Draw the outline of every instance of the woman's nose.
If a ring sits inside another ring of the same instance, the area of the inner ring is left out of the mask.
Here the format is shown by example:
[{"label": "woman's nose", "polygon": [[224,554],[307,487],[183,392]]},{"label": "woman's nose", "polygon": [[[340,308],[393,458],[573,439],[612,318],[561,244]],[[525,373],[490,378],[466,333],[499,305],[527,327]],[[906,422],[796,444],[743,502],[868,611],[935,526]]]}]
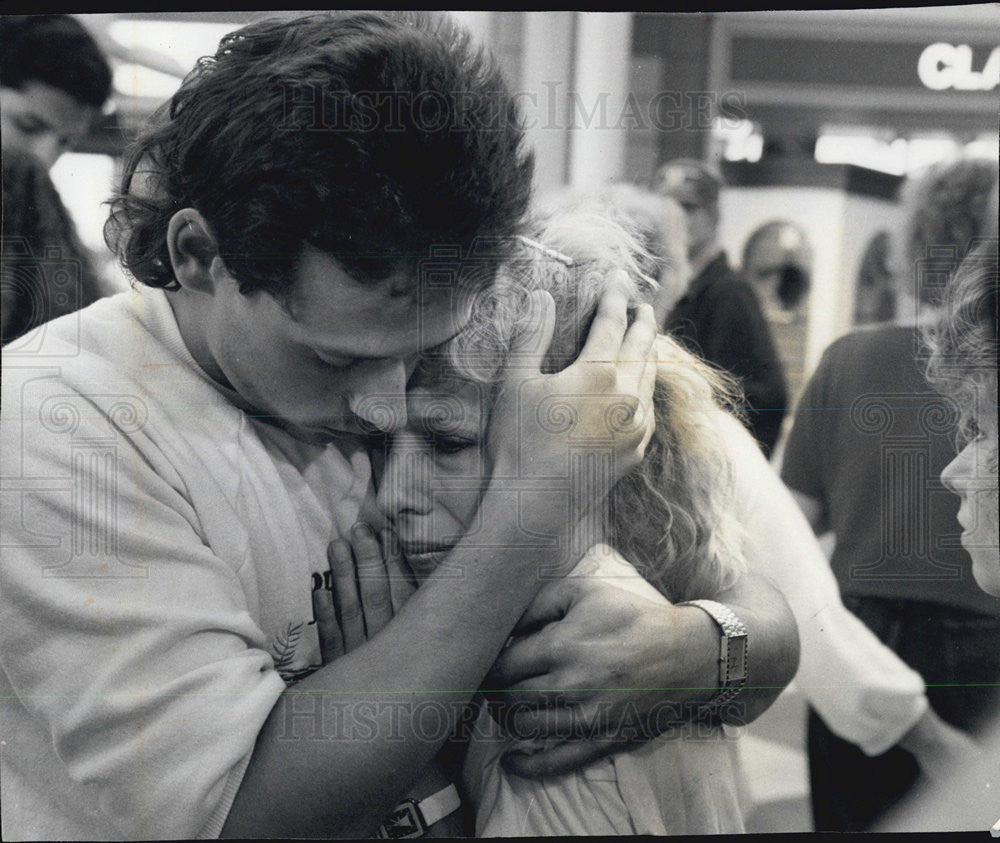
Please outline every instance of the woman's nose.
[{"label": "woman's nose", "polygon": [[965,447],[945,468],[941,474],[941,482],[948,490],[956,494],[960,494],[964,486],[962,479],[968,474],[973,455],[973,450],[976,443],[970,442]]},{"label": "woman's nose", "polygon": [[432,476],[430,450],[428,446],[405,441],[408,437],[402,437],[404,441],[399,441],[401,437],[397,435],[389,454],[378,495],[378,502],[381,510],[388,518],[397,519],[402,516],[427,514],[431,509],[432,499],[430,484]]}]

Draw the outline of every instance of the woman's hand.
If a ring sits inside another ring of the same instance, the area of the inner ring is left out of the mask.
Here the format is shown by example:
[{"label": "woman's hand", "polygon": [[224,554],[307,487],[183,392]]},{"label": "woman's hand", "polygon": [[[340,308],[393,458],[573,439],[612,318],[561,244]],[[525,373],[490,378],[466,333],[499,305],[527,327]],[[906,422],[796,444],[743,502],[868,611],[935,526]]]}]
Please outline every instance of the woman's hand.
[{"label": "woman's hand", "polygon": [[398,548],[398,543],[389,530],[383,530],[380,541],[370,526],[359,522],[349,532],[350,541],[335,539],[328,547],[329,578],[324,578],[324,584],[313,592],[313,610],[319,636],[322,661],[324,665],[350,652],[378,633],[392,619],[416,588]]},{"label": "woman's hand", "polygon": [[651,306],[641,305],[632,326],[627,326],[627,298],[620,282],[613,279],[603,295],[583,349],[575,362],[557,374],[541,375],[541,366],[554,333],[555,305],[547,291],[531,294],[529,326],[512,349],[504,385],[490,424],[488,444],[494,467],[494,480],[510,477],[519,479],[565,477],[570,476],[570,450],[592,449],[612,459],[601,488],[570,489],[575,512],[583,513],[600,503],[616,481],[640,462],[655,425],[652,400],[657,364],[655,348],[656,327]]},{"label": "woman's hand", "polygon": [[[322,661],[324,665],[354,650],[385,627],[415,590],[415,585],[391,532],[385,529],[378,537],[368,524],[358,522],[349,531],[350,541],[337,539],[330,543],[327,551],[331,589],[323,586],[313,591],[313,609],[318,631]],[[441,760],[435,760],[426,767],[408,795],[419,800],[434,793],[451,783]],[[431,826],[425,837],[463,837],[462,812],[456,811]]]}]

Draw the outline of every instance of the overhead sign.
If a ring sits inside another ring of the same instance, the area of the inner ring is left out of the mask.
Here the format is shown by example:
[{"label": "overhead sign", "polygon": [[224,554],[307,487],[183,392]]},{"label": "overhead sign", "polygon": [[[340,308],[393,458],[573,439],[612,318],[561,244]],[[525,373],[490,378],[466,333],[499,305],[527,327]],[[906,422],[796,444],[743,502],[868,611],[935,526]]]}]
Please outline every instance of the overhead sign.
[{"label": "overhead sign", "polygon": [[992,91],[1000,85],[1000,47],[994,48],[981,69],[975,70],[973,48],[966,44],[956,45],[943,42],[927,45],[920,56],[917,68],[918,76],[923,85],[932,90]]},{"label": "overhead sign", "polygon": [[783,35],[734,34],[730,43],[729,81],[733,84],[780,85],[804,85],[817,88],[852,88],[927,91],[988,92],[1000,88],[1000,51],[994,35],[983,33],[991,41],[959,43],[847,39],[822,40],[811,37],[795,38]]}]

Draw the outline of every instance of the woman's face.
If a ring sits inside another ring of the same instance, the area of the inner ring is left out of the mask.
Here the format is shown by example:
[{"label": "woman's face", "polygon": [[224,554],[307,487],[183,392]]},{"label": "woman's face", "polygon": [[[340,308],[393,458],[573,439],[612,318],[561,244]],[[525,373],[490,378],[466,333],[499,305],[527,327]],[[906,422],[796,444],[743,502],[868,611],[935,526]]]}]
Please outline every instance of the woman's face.
[{"label": "woman's face", "polygon": [[391,523],[399,538],[403,552],[415,576],[422,578],[434,570],[463,535],[474,530],[476,513],[491,472],[483,445],[485,432],[485,410],[489,405],[488,387],[456,378],[425,385],[418,383],[407,392],[407,426],[393,435],[378,495],[379,506]]},{"label": "woman's face", "polygon": [[1000,596],[1000,546],[998,540],[998,496],[997,453],[998,418],[997,405],[997,376],[993,373],[987,386],[977,393],[978,412],[976,418],[978,433],[942,472],[941,479],[947,488],[959,495],[961,502],[958,519],[963,529],[961,540],[963,546],[972,558],[974,577],[983,590],[995,596]]}]

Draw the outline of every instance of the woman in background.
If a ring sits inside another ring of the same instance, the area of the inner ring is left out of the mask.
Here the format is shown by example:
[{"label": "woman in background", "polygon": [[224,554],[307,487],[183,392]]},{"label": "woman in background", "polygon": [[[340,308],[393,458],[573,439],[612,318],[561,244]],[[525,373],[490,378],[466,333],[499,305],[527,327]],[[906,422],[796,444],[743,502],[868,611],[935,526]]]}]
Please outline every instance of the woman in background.
[{"label": "woman in background", "polygon": [[947,294],[939,323],[928,339],[933,352],[929,365],[929,377],[939,390],[953,399],[958,407],[961,451],[941,474],[942,483],[962,499],[958,519],[963,529],[961,540],[973,563],[973,574],[980,587],[989,594],[1000,597],[1000,547],[998,543],[998,437],[997,318],[998,282],[997,243],[994,239],[965,260]]},{"label": "woman in background", "polygon": [[[928,369],[929,379],[940,391],[954,399],[959,411],[959,445],[964,447],[941,474],[942,483],[962,499],[958,517],[963,529],[961,543],[972,559],[974,578],[984,591],[1000,599],[1000,558],[998,474],[998,244],[994,237],[964,261],[947,289],[939,320],[927,338],[932,352]],[[965,760],[946,781],[916,793],[879,831],[993,830],[1000,836],[1000,711],[995,711],[992,723],[979,734],[980,754]]]}]

